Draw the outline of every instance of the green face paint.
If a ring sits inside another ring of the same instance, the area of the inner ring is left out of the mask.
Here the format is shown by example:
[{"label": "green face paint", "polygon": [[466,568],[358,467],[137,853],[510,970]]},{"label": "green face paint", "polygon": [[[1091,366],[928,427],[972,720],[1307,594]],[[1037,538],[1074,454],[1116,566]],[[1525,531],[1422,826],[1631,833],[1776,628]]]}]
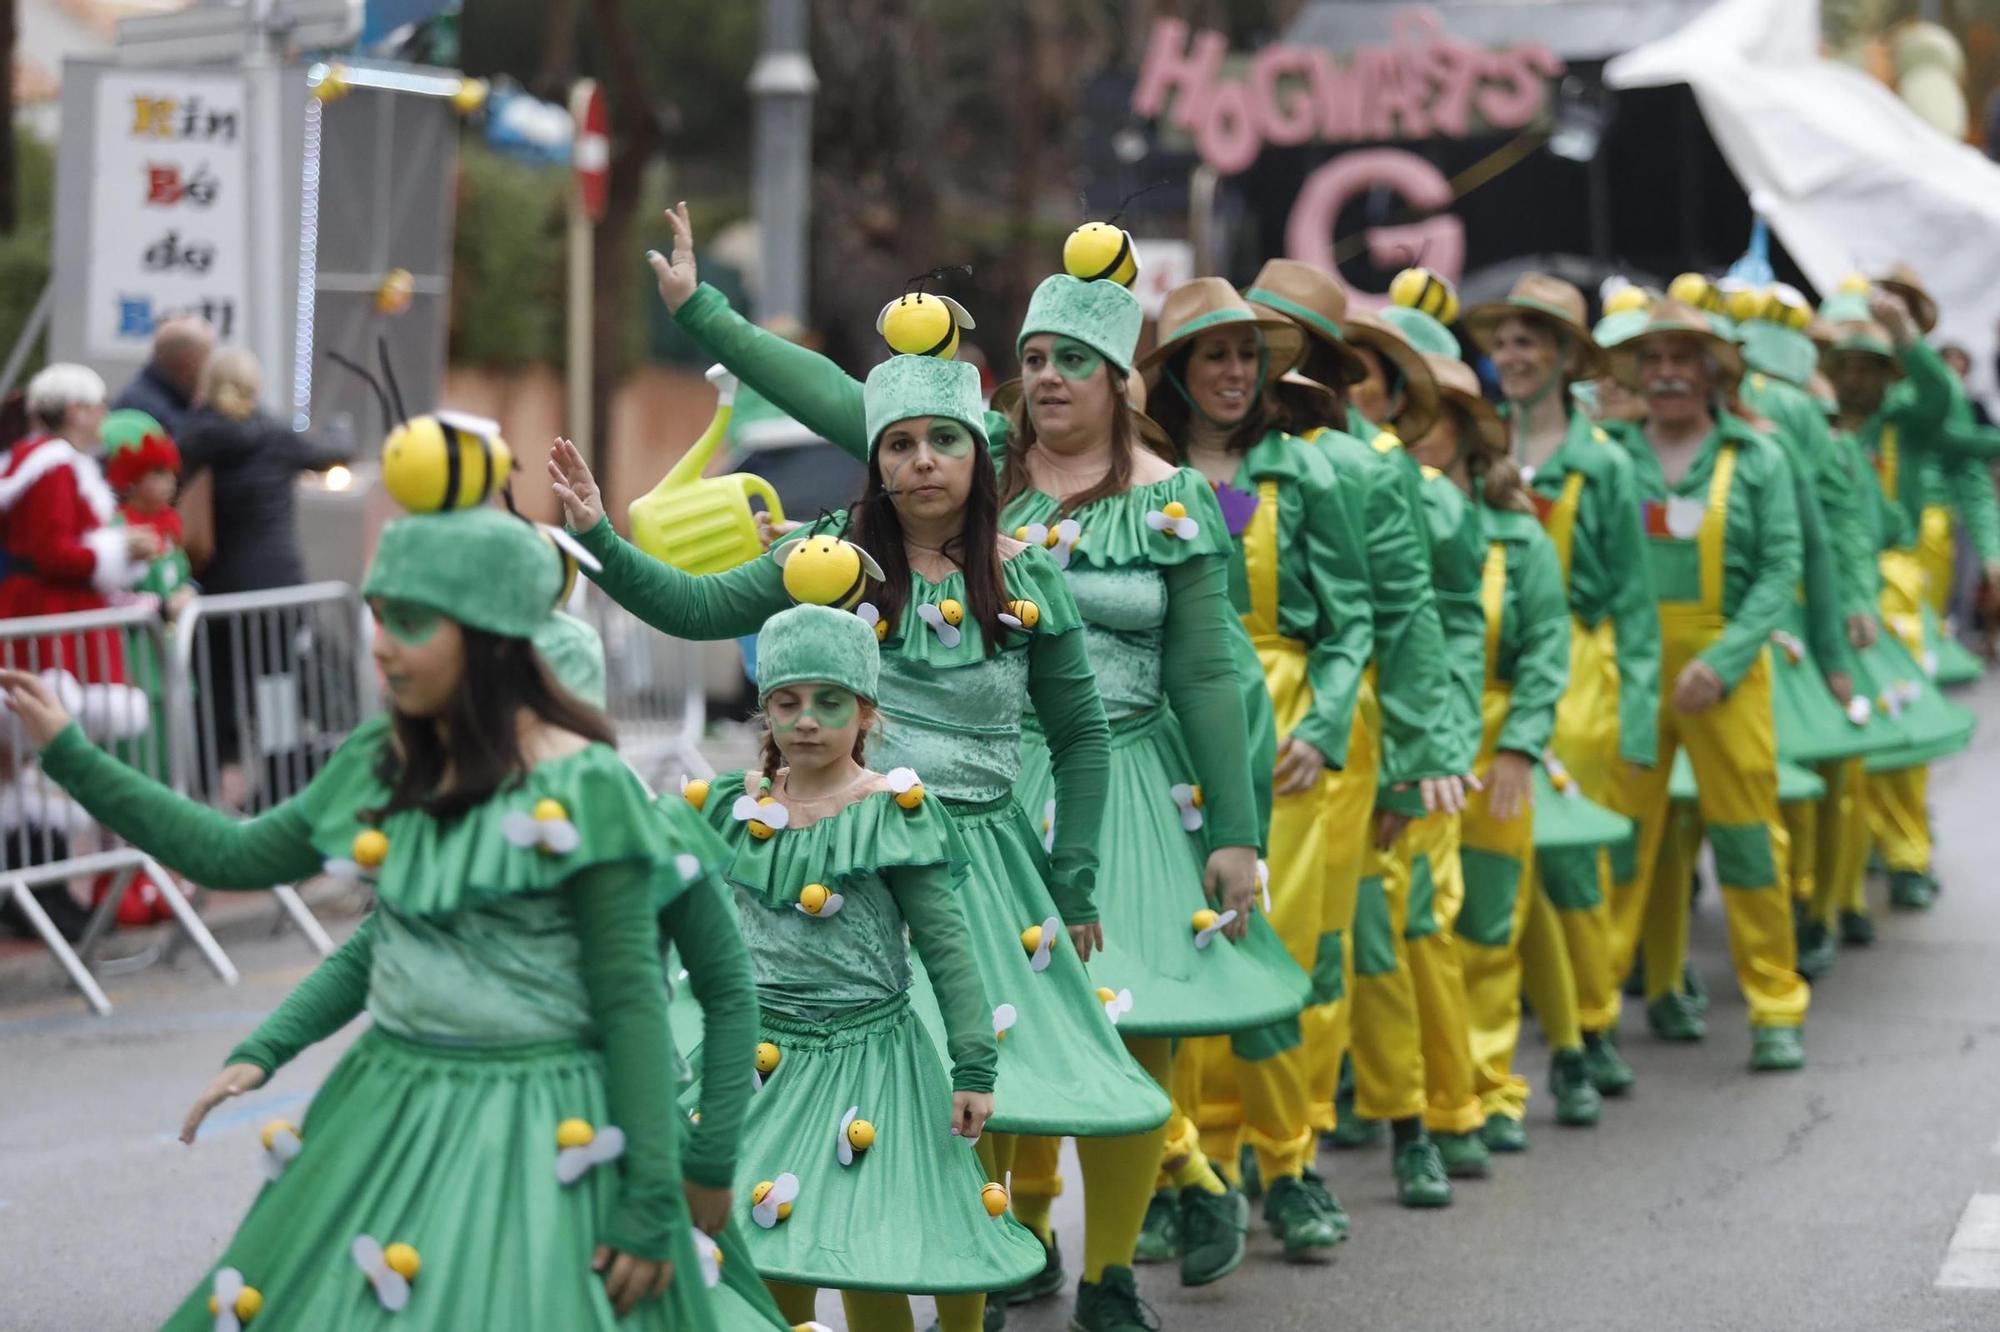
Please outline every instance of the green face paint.
[{"label": "green face paint", "polygon": [[1061,375],[1073,381],[1081,381],[1093,377],[1105,363],[1103,355],[1088,345],[1067,337],[1058,337],[1054,342],[1051,354],[1054,366]]},{"label": "green face paint", "polygon": [[933,451],[941,456],[956,459],[970,456],[974,447],[974,437],[961,423],[943,418],[933,418],[928,437],[928,442]]},{"label": "green face paint", "polygon": [[858,697],[847,689],[831,684],[816,686],[809,695],[798,689],[781,690],[767,701],[767,712],[775,735],[791,735],[809,718],[815,721],[821,730],[836,730],[846,727],[854,720],[858,707]]},{"label": "green face paint", "polygon": [[385,601],[377,608],[376,615],[379,624],[400,643],[409,647],[422,647],[434,636],[446,617],[433,609],[404,601]]}]

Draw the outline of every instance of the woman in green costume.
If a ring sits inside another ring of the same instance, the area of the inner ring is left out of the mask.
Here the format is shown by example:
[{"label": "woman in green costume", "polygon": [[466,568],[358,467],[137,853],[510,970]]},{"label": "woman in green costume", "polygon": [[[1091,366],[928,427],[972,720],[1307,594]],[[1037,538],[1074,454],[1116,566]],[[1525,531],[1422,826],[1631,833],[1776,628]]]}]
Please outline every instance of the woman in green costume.
[{"label": "woman in green costume", "polygon": [[1341,884],[1327,864],[1332,772],[1345,764],[1361,679],[1374,647],[1364,551],[1350,512],[1338,497],[1333,469],[1320,450],[1281,429],[1271,385],[1304,351],[1299,331],[1283,319],[1258,315],[1224,280],[1209,277],[1169,292],[1161,317],[1158,344],[1140,364],[1161,422],[1182,460],[1205,477],[1219,499],[1232,543],[1230,575],[1235,604],[1256,648],[1259,674],[1283,736],[1268,782],[1275,794],[1269,841],[1270,920],[1295,962],[1315,979],[1310,1010],[1278,1031],[1185,1042],[1175,1058],[1176,1100],[1199,1126],[1204,1154],[1233,1177],[1247,1137],[1265,1193],[1265,1214],[1290,1261],[1311,1260],[1344,1239],[1347,1219],[1313,1165],[1317,1138],[1307,1046],[1330,1040],[1345,937],[1353,916],[1352,884]]},{"label": "woman in green costume", "polygon": [[[1169,1078],[1171,1037],[1254,1027],[1297,1012],[1306,985],[1265,922],[1253,919],[1259,830],[1245,749],[1245,720],[1230,641],[1237,628],[1227,594],[1227,535],[1212,492],[1197,473],[1177,470],[1137,447],[1135,418],[1122,393],[1143,318],[1134,297],[1115,284],[1056,275],[1039,286],[1017,344],[1023,365],[1024,399],[1016,415],[984,414],[977,437],[1002,469],[1000,528],[1033,536],[1067,571],[1081,611],[1088,657],[1113,724],[1110,775],[1071,788],[1073,761],[1047,715],[1025,745],[1017,795],[1031,811],[1054,789],[1053,845],[1095,849],[1103,866],[1096,902],[1112,947],[1091,959],[1091,978],[1119,1009],[1119,1035],[1162,1088]],[[860,457],[871,452],[874,418],[861,387],[822,357],[757,334],[708,289],[696,289],[691,237],[677,215],[675,254],[653,258],[664,298],[678,321],[736,374],[813,431]],[[1130,1263],[1160,1161],[1161,1132],[1077,1139],[1085,1180],[1085,1263],[1074,1321],[1088,1330],[1135,1327],[1143,1318]],[[1186,1186],[1199,1190],[1183,1274],[1213,1279],[1241,1262],[1248,1209],[1228,1196],[1204,1160]],[[1059,1186],[1053,1138],[1022,1139],[1010,1174],[1016,1214],[1047,1239],[1047,1203]],[[979,953],[1022,950],[1018,935],[981,932]],[[1237,913],[1215,934],[1193,928],[1197,910]],[[1051,1241],[1049,1271],[1030,1295],[1060,1288],[1063,1278]],[[1108,1069],[1066,1087],[1065,1095],[1101,1091]]]},{"label": "woman in green costume", "polygon": [[[364,988],[373,1023],[320,1088],[301,1129],[273,1125],[266,1159],[272,1177],[217,1264],[166,1325],[208,1330],[211,1293],[257,1311],[257,1327],[713,1328],[715,1323],[681,1189],[681,1123],[667,1094],[668,1030],[655,915],[687,886],[638,782],[610,747],[608,722],[552,684],[529,643],[552,607],[564,572],[537,528],[492,509],[401,518],[384,529],[364,590],[381,624],[373,651],[388,683],[392,713],[359,728],[304,793],[243,824],[171,794],[88,745],[39,682],[11,672],[1,679],[16,712],[45,747],[45,769],[119,834],[212,888],[260,887],[310,876],[336,860],[372,878],[379,905],[329,984]],[[352,1014],[345,993],[323,1011]],[[700,944],[727,950],[726,934]]]},{"label": "woman in green costume", "polygon": [[[739,1200],[751,1255],[787,1318],[811,1319],[819,1286],[840,1288],[850,1325],[893,1332],[912,1327],[905,1292],[936,1293],[944,1332],[979,1329],[986,1291],[1005,1289],[1040,1271],[1044,1255],[1036,1238],[1005,1215],[1005,1196],[972,1149],[992,1112],[998,1044],[960,905],[970,857],[953,820],[909,767],[878,773],[863,763],[879,691],[880,655],[873,631],[858,615],[827,606],[800,605],[771,618],[760,630],[757,669],[765,732],[762,770],[728,773],[684,793],[732,851],[727,870],[758,988],[762,1030],[742,1157],[747,1192]],[[912,946],[921,951],[944,1015],[951,1069],[948,1083],[938,1050],[909,1002]],[[690,1101],[704,1106],[722,1084],[744,1085],[752,1070],[706,1058]]]}]

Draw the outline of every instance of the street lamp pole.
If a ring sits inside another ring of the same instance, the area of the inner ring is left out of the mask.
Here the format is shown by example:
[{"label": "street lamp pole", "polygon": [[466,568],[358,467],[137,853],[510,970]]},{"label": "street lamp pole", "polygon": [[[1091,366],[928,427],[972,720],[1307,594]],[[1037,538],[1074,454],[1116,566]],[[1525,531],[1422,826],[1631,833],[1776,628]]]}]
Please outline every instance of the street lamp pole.
[{"label": "street lamp pole", "polygon": [[808,232],[813,98],[818,84],[808,50],[807,0],[764,0],[762,47],[747,84],[755,105],[753,156],[753,204],[759,239],[761,274],[753,310],[761,320],[784,314],[805,322],[808,314]]}]

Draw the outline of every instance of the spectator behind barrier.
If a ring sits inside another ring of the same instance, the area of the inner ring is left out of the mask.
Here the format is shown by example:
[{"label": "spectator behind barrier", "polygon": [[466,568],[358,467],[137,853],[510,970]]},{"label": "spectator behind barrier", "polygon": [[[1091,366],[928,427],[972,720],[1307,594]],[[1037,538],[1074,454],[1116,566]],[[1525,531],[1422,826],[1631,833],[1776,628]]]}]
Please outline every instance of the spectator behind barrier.
[{"label": "spectator behind barrier", "polygon": [[148,364],[119,393],[112,407],[142,411],[159,421],[169,435],[178,439],[214,347],[215,335],[211,324],[197,316],[182,316],[162,321],[156,328]]}]

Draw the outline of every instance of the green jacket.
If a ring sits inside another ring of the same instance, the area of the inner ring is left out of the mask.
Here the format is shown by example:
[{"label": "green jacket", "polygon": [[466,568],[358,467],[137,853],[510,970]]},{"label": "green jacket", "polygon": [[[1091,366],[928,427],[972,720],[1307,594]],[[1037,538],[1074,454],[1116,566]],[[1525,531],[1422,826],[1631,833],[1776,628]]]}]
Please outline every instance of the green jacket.
[{"label": "green jacket", "polygon": [[1499,732],[1496,750],[1522,753],[1538,763],[1553,737],[1557,707],[1567,683],[1570,647],[1570,613],[1554,545],[1533,515],[1493,509],[1480,504],[1480,516],[1489,541],[1504,547],[1506,577],[1494,661],[1487,663],[1496,679],[1511,685],[1507,717]]},{"label": "green jacket", "polygon": [[1933,455],[1942,474],[1939,481],[1982,565],[2000,560],[2000,498],[1996,498],[1991,463],[2000,453],[2000,429],[1978,424],[1963,384],[1953,376],[1951,401],[1945,423],[1946,456]]},{"label": "green jacket", "polygon": [[1455,774],[1444,725],[1450,700],[1445,659],[1445,639],[1429,568],[1427,527],[1417,520],[1421,502],[1411,493],[1404,470],[1351,433],[1322,428],[1310,437],[1334,467],[1338,494],[1355,529],[1365,534],[1366,586],[1373,626],[1373,649],[1382,722],[1381,782],[1389,786]]},{"label": "green jacket", "polygon": [[1583,413],[1575,412],[1564,441],[1529,480],[1532,490],[1545,501],[1558,499],[1572,474],[1584,476],[1573,531],[1566,593],[1571,614],[1588,630],[1608,619],[1613,621],[1619,679],[1619,754],[1628,763],[1650,768],[1657,759],[1657,722],[1660,692],[1660,623],[1630,457]]},{"label": "green jacket", "polygon": [[[1430,536],[1433,579],[1445,641],[1452,699],[1449,713],[1456,738],[1454,772],[1471,773],[1481,737],[1485,622],[1481,597],[1487,542],[1480,511],[1458,486],[1441,472],[1419,467],[1426,520]],[[1399,445],[1393,450],[1414,466],[1416,462]],[[1383,449],[1382,436],[1374,447]]]},{"label": "green jacket", "polygon": [[[1321,752],[1331,765],[1344,766],[1361,676],[1374,650],[1365,554],[1348,510],[1341,504],[1335,471],[1322,452],[1291,435],[1273,430],[1245,454],[1232,485],[1254,496],[1264,481],[1277,483],[1278,632],[1307,646],[1312,708],[1292,733]],[[1231,572],[1232,598],[1240,615],[1251,609],[1242,535],[1237,534]]]},{"label": "green jacket", "polygon": [[1820,502],[1819,471],[1831,462],[1832,438],[1823,414],[1802,389],[1759,372],[1746,376],[1740,393],[1748,409],[1772,422],[1769,437],[1783,448],[1793,471],[1804,562],[1803,592],[1807,645],[1822,672],[1852,674],[1856,666],[1844,630],[1844,602],[1841,590],[1841,550]]},{"label": "green jacket", "polygon": [[[1612,432],[1632,460],[1636,492],[1642,503],[1661,504],[1670,496],[1705,500],[1718,454],[1725,444],[1735,446],[1737,455],[1726,519],[1723,559],[1722,612],[1727,622],[1720,639],[1699,655],[1719,675],[1726,689],[1733,689],[1766,648],[1773,631],[1783,626],[1787,606],[1794,600],[1803,566],[1795,487],[1783,450],[1734,417],[1723,417],[1705,441],[1680,484],[1670,487],[1640,427],[1623,426]],[[1698,568],[1692,559],[1678,568],[1662,566],[1655,551],[1653,588],[1659,601],[1694,601],[1700,596]]]},{"label": "green jacket", "polygon": [[[1922,464],[1923,456],[1950,448],[1952,441],[1945,428],[1957,379],[1934,350],[1918,338],[1898,354],[1905,378],[1889,387],[1878,410],[1853,433],[1860,448],[1876,468],[1885,495],[1903,514],[1904,543],[1916,541],[1923,507],[1928,503],[1945,503],[1945,498],[1927,485]],[[1895,445],[1893,467],[1884,447],[1889,427],[1894,427]]]}]

